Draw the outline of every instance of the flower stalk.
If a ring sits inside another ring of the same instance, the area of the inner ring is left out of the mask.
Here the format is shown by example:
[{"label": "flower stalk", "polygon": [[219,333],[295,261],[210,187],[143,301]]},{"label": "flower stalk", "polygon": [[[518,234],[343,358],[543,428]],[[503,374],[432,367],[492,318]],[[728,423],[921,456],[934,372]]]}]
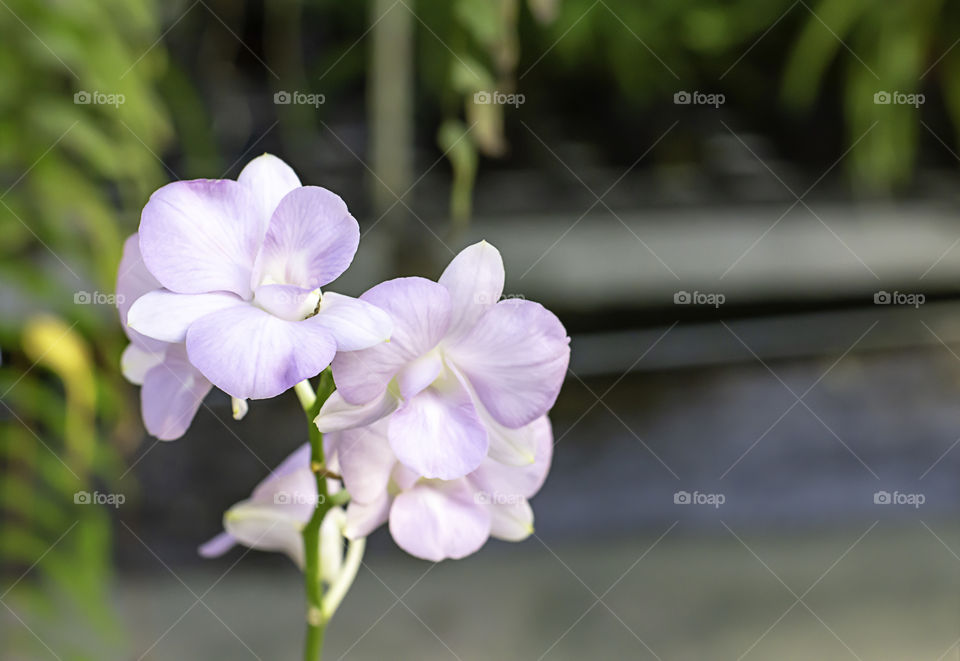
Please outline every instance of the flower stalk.
[{"label": "flower stalk", "polygon": [[[325,615],[323,604],[323,586],[320,557],[320,530],[322,521],[331,507],[324,470],[315,471],[318,497],[316,509],[303,531],[305,557],[304,570],[306,585],[307,611],[307,630],[304,657],[305,661],[320,661],[326,624],[330,615]],[[307,416],[311,451],[311,466],[324,467],[323,435],[313,422],[321,407],[335,388],[330,370],[325,370],[321,375],[316,393],[307,380],[295,384],[295,391]]]}]

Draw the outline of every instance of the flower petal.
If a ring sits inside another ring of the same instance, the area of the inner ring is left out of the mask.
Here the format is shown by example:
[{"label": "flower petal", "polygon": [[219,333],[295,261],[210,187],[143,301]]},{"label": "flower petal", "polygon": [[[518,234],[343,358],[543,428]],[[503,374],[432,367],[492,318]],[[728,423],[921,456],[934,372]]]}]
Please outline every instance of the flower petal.
[{"label": "flower petal", "polygon": [[322,296],[316,317],[317,323],[327,328],[336,340],[338,351],[355,351],[365,349],[384,342],[390,338],[393,327],[393,323],[387,312],[368,302],[331,292],[325,292]]},{"label": "flower petal", "polygon": [[392,499],[387,492],[383,492],[377,499],[368,503],[362,503],[352,500],[347,507],[347,517],[344,535],[351,540],[362,538],[367,536],[388,520]]},{"label": "flower petal", "polygon": [[267,220],[260,214],[256,198],[250,190],[232,180],[195,180],[170,183],[153,194],[142,212],[140,228],[140,247],[146,266],[163,286],[178,293],[201,293],[217,291],[231,291],[246,299],[250,297],[251,271],[267,228]]},{"label": "flower petal", "polygon": [[190,360],[212,383],[231,396],[246,399],[263,399],[278,395],[304,379],[315,376],[329,364],[336,351],[336,345],[328,331],[311,318],[303,321],[285,321],[249,304],[221,310],[195,321],[188,330],[186,344]]},{"label": "flower petal", "polygon": [[505,465],[497,461],[491,456],[484,460],[480,467],[469,476],[470,481],[482,492],[497,500],[494,496],[514,500],[519,497],[529,498],[539,491],[549,470],[553,452],[553,436],[548,416],[543,416],[530,424],[517,430],[510,430],[516,432],[523,432],[533,441],[534,461],[523,466]]},{"label": "flower petal", "polygon": [[449,324],[450,296],[446,289],[437,283],[418,277],[393,279],[375,286],[361,296],[360,300],[370,303],[387,312],[394,322],[390,341],[361,351],[340,352],[332,364],[333,376],[338,388],[346,401],[356,404],[366,403],[381,395],[394,375],[407,363],[428,352],[443,338]]},{"label": "flower petal", "polygon": [[253,303],[257,306],[280,318],[291,321],[299,321],[311,316],[314,312],[320,299],[320,289],[311,290],[291,285],[271,284],[255,287]]},{"label": "flower petal", "polygon": [[537,303],[521,300],[508,300],[496,304],[483,315],[471,331],[447,351],[448,357],[469,381],[484,406],[495,420],[508,427],[515,428],[528,424],[548,411],[555,401],[563,381],[569,360],[569,338],[557,317]]},{"label": "flower petal", "polygon": [[396,497],[390,511],[390,531],[397,544],[410,554],[423,559],[437,562],[446,558],[462,558],[478,550],[489,537],[491,523],[488,510],[474,501],[472,493],[461,480],[441,487],[420,484]]},{"label": "flower petal", "polygon": [[291,167],[279,158],[271,154],[266,153],[251,160],[243,169],[237,179],[239,183],[253,192],[264,218],[268,221],[284,196],[293,190],[301,186],[301,182]]},{"label": "flower petal", "polygon": [[139,235],[135,233],[125,240],[121,261],[118,268],[116,288],[116,301],[121,322],[124,330],[130,340],[148,351],[157,352],[163,352],[166,347],[164,343],[144,336],[129,328],[127,318],[129,309],[137,299],[146,293],[163,287],[147,269],[140,254],[139,243]]},{"label": "flower petal", "polygon": [[359,243],[359,226],[340,197],[328,190],[314,186],[304,186],[291,191],[280,201],[271,218],[262,249],[257,257],[254,272],[255,284],[274,283],[294,285],[308,289],[318,288],[337,278],[352,262]]},{"label": "flower petal", "polygon": [[449,264],[439,279],[439,283],[449,290],[451,297],[451,318],[449,335],[454,339],[468,332],[476,323],[482,314],[499,300],[503,292],[505,275],[503,263],[500,252],[485,240],[463,249]]},{"label": "flower petal", "polygon": [[137,299],[129,309],[127,320],[131,328],[148,337],[165,342],[180,343],[184,341],[189,327],[195,320],[214,312],[238,305],[248,304],[235,295],[227,293],[177,294],[167,290],[159,289],[148,293]]},{"label": "flower petal", "polygon": [[[310,466],[311,449],[309,443],[304,443],[288,456],[263,480],[253,489],[252,499],[270,501],[275,491],[279,488],[278,486],[284,478],[299,471],[309,470]],[[299,488],[306,489],[308,493],[316,494],[315,478],[310,477],[306,485],[301,484]],[[303,479],[301,475],[298,479]]]},{"label": "flower petal", "polygon": [[389,415],[397,408],[399,401],[391,392],[385,391],[381,397],[363,405],[351,405],[343,399],[339,391],[334,391],[322,406],[319,413],[314,421],[320,431],[325,434],[332,432],[365,426],[375,422]]},{"label": "flower petal", "polygon": [[506,502],[496,502],[488,506],[491,520],[491,536],[502,540],[516,542],[524,540],[534,532],[533,522],[534,518],[532,509],[525,498],[520,497]]},{"label": "flower petal", "polygon": [[385,492],[393,469],[397,461],[387,437],[389,421],[383,420],[375,424],[340,432],[337,447],[337,455],[345,485],[352,499],[361,502],[372,502]]},{"label": "flower petal", "polygon": [[408,399],[413,397],[425,389],[438,378],[443,370],[443,362],[438,352],[430,352],[412,362],[402,369],[397,376],[397,382],[402,397]]},{"label": "flower petal", "polygon": [[142,385],[147,372],[154,367],[162,363],[165,353],[166,344],[162,344],[164,350],[156,351],[149,351],[132,342],[126,347],[121,356],[121,369],[124,376],[128,381],[137,385]]},{"label": "flower petal", "polygon": [[390,444],[399,460],[424,477],[450,480],[463,476],[477,468],[487,453],[488,437],[465,390],[455,383],[442,393],[435,388],[428,388],[403,404],[390,418],[389,427]]},{"label": "flower petal", "polygon": [[236,539],[228,533],[224,532],[207,541],[199,547],[198,551],[201,556],[207,558],[219,557],[234,547],[237,543]]},{"label": "flower petal", "polygon": [[277,551],[285,553],[302,569],[304,561],[302,530],[304,523],[289,513],[281,506],[256,503],[248,500],[234,505],[224,516],[224,526],[227,532],[240,543],[251,548],[267,551]]},{"label": "flower petal", "polygon": [[162,363],[152,368],[145,374],[141,391],[141,409],[145,427],[150,434],[161,440],[173,440],[183,436],[211,387],[210,383],[187,359],[182,345],[172,345],[168,350]]}]

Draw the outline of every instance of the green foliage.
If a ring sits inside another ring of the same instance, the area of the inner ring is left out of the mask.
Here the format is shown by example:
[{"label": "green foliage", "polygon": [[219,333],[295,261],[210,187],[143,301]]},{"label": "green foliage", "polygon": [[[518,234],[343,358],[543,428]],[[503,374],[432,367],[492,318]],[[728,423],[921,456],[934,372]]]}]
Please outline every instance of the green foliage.
[{"label": "green foliage", "polygon": [[[38,3],[30,0],[6,0],[0,8],[0,224],[0,288],[3,292],[0,335],[0,569],[4,652],[16,658],[43,658],[46,644],[62,659],[103,659],[104,650],[117,649],[120,639],[109,602],[111,535],[109,515],[100,507],[73,503],[78,490],[93,491],[101,481],[115,479],[118,461],[117,443],[136,408],[116,369],[123,341],[112,305],[77,305],[75,292],[112,294],[122,238],[132,230],[142,199],[165,178],[155,155],[172,132],[154,88],[166,62],[162,47],[153,46],[161,30],[152,0]],[[122,98],[122,103],[75,103],[75,94],[86,92],[91,101]]]}]

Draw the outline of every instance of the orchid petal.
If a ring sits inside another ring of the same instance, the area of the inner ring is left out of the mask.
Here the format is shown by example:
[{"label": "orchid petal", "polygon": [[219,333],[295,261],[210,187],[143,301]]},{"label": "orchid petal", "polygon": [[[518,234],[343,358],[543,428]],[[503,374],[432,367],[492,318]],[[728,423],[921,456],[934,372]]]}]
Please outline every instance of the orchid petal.
[{"label": "orchid petal", "polygon": [[397,408],[399,401],[391,392],[385,391],[381,397],[363,405],[353,405],[345,401],[338,391],[334,391],[322,406],[314,421],[320,431],[325,434],[332,432],[365,426],[373,423],[389,415]]},{"label": "orchid petal", "polygon": [[461,480],[438,488],[431,485],[420,484],[396,496],[390,511],[389,527],[393,538],[400,547],[416,557],[437,562],[446,558],[462,558],[478,550],[485,542],[489,536],[491,524],[489,511],[474,501],[473,494]]},{"label": "orchid petal", "polygon": [[142,385],[147,372],[154,367],[162,363],[164,358],[166,345],[162,345],[164,349],[157,351],[149,351],[134,342],[126,347],[121,356],[121,369],[125,378],[133,384]]},{"label": "orchid petal", "polygon": [[439,279],[439,283],[448,289],[451,295],[451,318],[449,334],[451,340],[458,338],[470,330],[485,311],[498,302],[503,292],[505,276],[503,262],[499,251],[485,240],[463,249],[449,264]]},{"label": "orchid petal", "polygon": [[224,514],[224,526],[227,532],[243,545],[260,550],[285,552],[302,570],[304,562],[302,531],[304,523],[284,510],[283,506],[261,504],[250,501],[241,501]]},{"label": "orchid petal", "polygon": [[519,497],[506,502],[495,502],[488,507],[491,521],[491,536],[502,540],[516,542],[524,540],[534,532],[533,522],[534,518],[533,512],[526,498]]},{"label": "orchid petal", "polygon": [[266,153],[251,160],[240,173],[237,179],[238,183],[252,191],[259,205],[261,212],[266,220],[270,218],[284,196],[293,190],[301,186],[301,182],[291,167],[279,158],[273,155]]},{"label": "orchid petal", "polygon": [[310,290],[292,285],[271,284],[258,286],[254,292],[254,304],[259,307],[282,319],[290,321],[299,321],[311,316],[314,312],[320,299],[320,293],[319,289]]},{"label": "orchid petal", "polygon": [[359,243],[359,226],[339,196],[321,187],[305,186],[293,190],[283,197],[273,212],[262,248],[256,259],[254,278],[256,282],[291,284],[308,289],[314,289],[327,284],[343,273],[353,260]]},{"label": "orchid petal", "polygon": [[141,392],[141,409],[145,427],[150,434],[161,440],[175,440],[184,434],[192,421],[204,399],[211,389],[211,384],[201,373],[190,364],[181,345],[172,345],[168,350],[162,363],[150,369],[144,376]]},{"label": "orchid petal", "polygon": [[124,242],[122,257],[118,269],[116,288],[116,300],[120,318],[124,331],[132,342],[151,352],[162,352],[166,348],[164,343],[145,336],[129,328],[127,317],[130,308],[136,300],[148,292],[162,288],[162,286],[147,269],[140,254],[139,243],[139,235],[135,233]]},{"label": "orchid petal", "polygon": [[219,557],[237,545],[237,541],[230,533],[223,532],[208,541],[199,547],[198,551],[201,556],[207,558]]},{"label": "orchid petal", "polygon": [[337,455],[345,486],[353,499],[359,502],[372,502],[385,492],[393,469],[397,461],[387,437],[389,421],[384,420],[373,425],[340,432],[337,447]]},{"label": "orchid petal", "polygon": [[184,342],[188,327],[196,320],[214,312],[246,303],[235,295],[227,293],[178,294],[162,289],[149,292],[135,301],[128,311],[128,323],[131,328],[144,335],[164,342],[179,343]]},{"label": "orchid petal", "polygon": [[388,520],[392,499],[387,492],[383,493],[370,503],[361,503],[357,501],[351,501],[347,508],[347,517],[344,534],[347,538],[353,540],[365,537]]},{"label": "orchid petal", "polygon": [[506,465],[498,462],[491,456],[484,460],[480,467],[469,476],[470,481],[483,493],[502,496],[512,501],[519,497],[531,498],[541,487],[549,470],[553,452],[553,436],[548,416],[543,416],[530,424],[517,430],[510,430],[516,432],[524,432],[533,442],[534,461],[522,466]]},{"label": "orchid petal", "polygon": [[381,395],[393,377],[405,364],[430,351],[443,337],[449,324],[450,294],[440,285],[420,277],[410,277],[391,280],[377,285],[362,295],[360,299],[378,307],[387,312],[393,320],[393,329],[389,341],[361,351],[339,352],[332,366],[334,379],[344,399],[353,404],[366,403]]},{"label": "orchid petal", "polygon": [[246,399],[260,399],[273,397],[285,391],[300,381],[315,376],[329,364],[336,351],[336,345],[328,331],[311,318],[303,321],[288,321],[280,319],[256,307],[246,305],[229,308],[206,316],[193,323],[188,330],[186,344],[190,360],[212,383],[231,396]]},{"label": "orchid petal", "polygon": [[257,199],[250,190],[232,180],[193,180],[171,183],[161,188],[152,195],[142,212],[139,236],[142,255],[148,269],[165,288],[180,293],[195,294],[217,291],[231,291],[244,298],[250,298],[251,270],[267,229],[267,220],[259,213]]},{"label": "orchid petal", "polygon": [[407,399],[414,397],[436,380],[443,370],[443,362],[439,354],[432,352],[422,356],[406,366],[397,376],[397,381],[401,395]]},{"label": "orchid petal", "polygon": [[368,302],[331,292],[324,292],[316,316],[316,323],[328,329],[337,342],[338,351],[354,351],[366,349],[386,341],[390,338],[393,327],[393,323],[389,315],[383,310]]},{"label": "orchid petal", "polygon": [[569,360],[569,338],[557,317],[537,303],[520,300],[501,301],[485,313],[470,332],[448,350],[448,357],[469,381],[483,405],[495,420],[508,427],[515,428],[528,424],[548,411],[555,401],[564,378]]},{"label": "orchid petal", "polygon": [[463,476],[477,468],[486,455],[488,447],[487,433],[479,419],[467,393],[457,383],[442,392],[430,387],[407,401],[390,417],[389,430],[390,444],[399,460],[426,478],[453,479]]}]

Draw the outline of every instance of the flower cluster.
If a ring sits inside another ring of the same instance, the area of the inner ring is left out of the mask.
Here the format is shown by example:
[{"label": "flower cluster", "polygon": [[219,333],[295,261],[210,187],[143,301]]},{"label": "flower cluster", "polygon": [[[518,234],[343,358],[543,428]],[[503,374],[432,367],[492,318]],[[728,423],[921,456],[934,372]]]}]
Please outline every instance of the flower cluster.
[{"label": "flower cluster", "polygon": [[[330,367],[336,388],[320,409],[314,423],[323,434],[327,471],[341,477],[350,505],[327,511],[322,538],[342,550],[343,536],[359,540],[387,521],[394,540],[410,554],[430,560],[464,557],[480,548],[490,536],[517,541],[532,533],[533,514],[527,500],[539,490],[549,468],[554,438],[546,415],[556,399],[569,362],[569,338],[557,317],[536,302],[503,298],[504,270],[500,253],[486,241],[470,246],[454,258],[437,282],[417,277],[398,278],[377,285],[356,299],[320,290],[349,267],[358,246],[359,227],[340,197],[322,188],[302,185],[292,170],[275,156],[263,155],[247,165],[236,180],[198,180],[172,183],[155,192],[143,211],[139,232],[126,242],[118,283],[121,318],[131,343],[122,357],[124,375],[141,386],[142,410],[147,430],[163,440],[181,437],[213,385],[240,401],[273,397]],[[225,532],[202,547],[203,555],[218,555],[237,543],[287,553],[298,565],[304,562],[303,530],[315,510],[318,493],[309,444],[295,452],[253,491],[251,498],[232,507],[224,517]],[[328,493],[339,490],[339,480],[328,480]]]}]

